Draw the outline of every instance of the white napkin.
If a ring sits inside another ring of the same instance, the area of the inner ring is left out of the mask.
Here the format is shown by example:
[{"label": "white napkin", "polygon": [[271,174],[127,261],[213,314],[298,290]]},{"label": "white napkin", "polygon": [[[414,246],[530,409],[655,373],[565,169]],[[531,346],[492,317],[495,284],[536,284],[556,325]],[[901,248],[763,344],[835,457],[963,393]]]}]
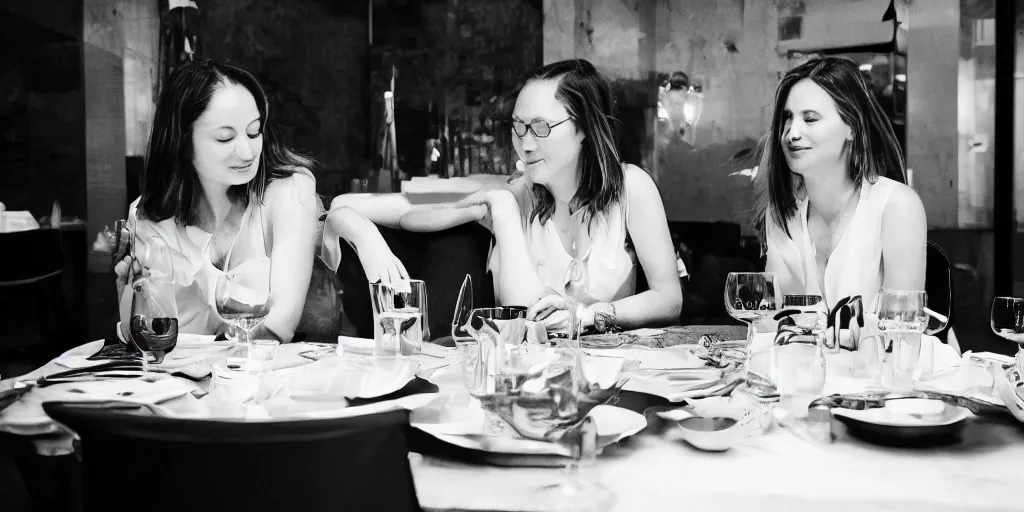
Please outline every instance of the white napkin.
[{"label": "white napkin", "polygon": [[32,393],[39,393],[45,401],[96,402],[113,400],[126,402],[156,404],[184,395],[192,390],[193,386],[174,378],[160,378],[153,381],[140,379],[124,379],[78,382],[53,385],[45,388],[33,390]]},{"label": "white napkin", "polygon": [[40,228],[39,224],[29,211],[2,211],[0,214],[0,232],[16,232],[34,230]]},{"label": "white napkin", "polygon": [[638,346],[603,349],[585,349],[586,353],[595,356],[609,356],[634,360],[638,362],[637,370],[656,370],[701,368],[705,366],[705,362],[693,352],[693,348],[687,346],[680,345],[667,348],[649,348]]}]

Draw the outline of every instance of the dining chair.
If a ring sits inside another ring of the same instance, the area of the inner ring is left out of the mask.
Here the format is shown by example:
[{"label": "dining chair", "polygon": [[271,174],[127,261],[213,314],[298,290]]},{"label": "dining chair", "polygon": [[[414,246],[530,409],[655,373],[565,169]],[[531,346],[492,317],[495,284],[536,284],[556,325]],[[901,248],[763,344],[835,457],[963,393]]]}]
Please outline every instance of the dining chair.
[{"label": "dining chair", "polygon": [[[492,279],[486,268],[492,236],[487,229],[472,222],[434,233],[412,232],[380,226],[378,228],[383,238],[397,258],[401,260],[412,278],[422,280],[426,283],[428,298],[428,323],[432,340],[450,336],[452,318],[460,289],[466,275],[471,275],[473,280],[473,303],[475,307],[493,307],[495,303]],[[345,315],[354,328],[356,337],[373,338],[372,309],[368,282],[357,253],[348,243],[341,240],[341,261],[337,271],[342,287],[342,305]]]},{"label": "dining chair", "polygon": [[948,317],[948,321],[941,331],[933,334],[944,343],[947,342],[949,330],[953,327],[954,317],[954,292],[952,267],[946,254],[938,244],[928,240],[926,252],[926,279],[925,288],[928,298],[928,308]]},{"label": "dining chair", "polygon": [[0,234],[0,295],[0,362],[27,359],[38,366],[56,355],[53,341],[64,340],[70,328],[85,328],[79,325],[72,326],[67,302],[63,287],[64,251],[61,229],[36,229],[34,230]]},{"label": "dining chair", "polygon": [[222,512],[229,509],[250,512],[291,510],[300,511],[420,511],[409,462],[407,438],[408,411],[398,411],[348,418],[247,422],[185,419],[164,417],[86,406],[80,403],[54,402],[42,404],[48,416],[75,432],[80,440],[83,510],[114,510],[131,509],[155,511]]}]

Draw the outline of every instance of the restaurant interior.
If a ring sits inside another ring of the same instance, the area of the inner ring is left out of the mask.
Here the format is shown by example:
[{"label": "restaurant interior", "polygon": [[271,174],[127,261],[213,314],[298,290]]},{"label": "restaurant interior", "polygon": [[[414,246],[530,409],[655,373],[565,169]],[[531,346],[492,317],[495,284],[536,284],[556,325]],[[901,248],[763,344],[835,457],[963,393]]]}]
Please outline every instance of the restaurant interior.
[{"label": "restaurant interior", "polygon": [[[723,301],[730,273],[764,271],[763,248],[751,221],[758,142],[771,122],[774,90],[785,72],[820,55],[852,58],[891,124],[906,160],[907,183],[919,194],[927,216],[927,239],[943,258],[928,260],[949,273],[941,300],[960,351],[1013,357],[1019,347],[993,332],[993,297],[1024,297],[1024,153],[1016,136],[1024,133],[1024,14],[1024,0],[171,0],[4,0],[0,13],[0,242],[0,389],[90,341],[114,339],[120,311],[106,235],[139,195],[157,99],[174,70],[184,62],[210,58],[232,63],[252,73],[265,88],[281,142],[315,159],[316,191],[326,209],[336,197],[401,194],[413,205],[455,201],[487,185],[506,181],[517,169],[502,110],[519,78],[542,65],[570,58],[586,58],[609,78],[616,103],[618,149],[623,160],[647,171],[658,187],[681,266],[682,309],[676,325],[701,335],[718,326],[741,337],[747,329]],[[412,470],[397,472],[390,484],[367,483],[367,490],[399,489],[381,510],[551,510],[519,496],[535,482],[558,483],[557,469],[508,469],[522,461],[435,462],[445,435],[425,436],[421,432],[400,439]],[[40,456],[40,444],[5,428],[0,414],[0,493],[0,510],[92,510],[101,503],[89,474],[114,467]],[[342,269],[314,273],[300,330],[309,346],[340,345],[339,339],[374,338],[371,305],[357,255],[343,246]],[[732,498],[718,485],[694,500],[692,509],[724,510],[767,504],[770,510],[810,509],[819,497],[827,508],[892,503],[912,509],[1011,509],[1024,504],[993,501],[961,503],[928,500],[924,482],[859,502],[856,493],[807,491],[758,484]],[[638,458],[670,475],[668,451],[632,453],[655,442],[622,434],[608,465],[595,465],[618,496],[608,510],[652,510],[670,502],[666,491],[649,491],[634,473]],[[992,457],[1009,457],[981,439],[999,439],[998,447],[1024,446],[1024,431],[1012,417],[978,434],[967,430],[939,466],[949,468],[980,442]],[[457,234],[403,249],[424,268],[476,243]],[[462,279],[450,291],[431,291],[432,313],[444,327]],[[777,443],[752,462],[733,461],[765,476],[788,449]],[[381,461],[392,454],[359,452],[356,444],[340,445],[369,471],[394,471]],[[465,488],[485,489],[507,478],[509,490],[459,500],[449,497],[462,477]],[[218,478],[218,471],[247,471],[240,462],[206,464],[187,479]],[[902,455],[885,474],[923,470],[909,464],[926,456],[900,448]],[[887,464],[886,450],[865,444],[850,449],[881,465]],[[269,455],[266,464],[281,475],[296,458],[283,452]],[[280,510],[322,509],[321,505],[299,500]],[[682,451],[701,442],[659,441]],[[720,456],[708,471],[733,471]],[[756,496],[782,496],[777,507]],[[173,456],[153,444],[151,457]]]}]

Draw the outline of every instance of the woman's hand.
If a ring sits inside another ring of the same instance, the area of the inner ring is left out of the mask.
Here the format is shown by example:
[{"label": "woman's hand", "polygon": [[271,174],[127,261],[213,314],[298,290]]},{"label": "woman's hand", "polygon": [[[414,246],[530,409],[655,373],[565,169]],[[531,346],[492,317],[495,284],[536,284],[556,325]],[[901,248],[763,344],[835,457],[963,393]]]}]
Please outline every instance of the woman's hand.
[{"label": "woman's hand", "polygon": [[361,263],[369,283],[381,282],[386,283],[409,279],[409,275],[403,264],[393,253],[378,232],[374,232],[374,236],[367,236],[361,241],[354,244]]},{"label": "woman's hand", "polygon": [[139,262],[133,259],[130,254],[126,254],[123,259],[114,266],[116,290],[119,301],[123,293],[124,289],[128,282],[130,275],[137,275],[141,273],[142,268]]},{"label": "woman's hand", "polygon": [[[569,316],[568,311],[569,306],[566,298],[558,294],[553,293],[543,297],[527,310],[527,319],[543,323],[548,330],[563,330],[568,329]],[[580,308],[579,319],[582,323],[582,328],[585,329],[594,325],[594,310],[588,306]]]},{"label": "woman's hand", "polygon": [[518,223],[519,215],[519,204],[514,194],[508,189],[496,189],[492,188],[481,190],[454,203],[453,207],[475,210],[478,218],[483,220],[483,224],[492,229],[500,225],[506,225],[514,218]]}]

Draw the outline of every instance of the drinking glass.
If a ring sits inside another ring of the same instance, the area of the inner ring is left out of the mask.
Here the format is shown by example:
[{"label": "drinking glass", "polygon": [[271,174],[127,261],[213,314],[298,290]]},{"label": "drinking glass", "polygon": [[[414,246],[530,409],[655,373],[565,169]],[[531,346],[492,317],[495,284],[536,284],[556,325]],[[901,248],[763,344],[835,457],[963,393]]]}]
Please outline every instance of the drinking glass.
[{"label": "drinking glass", "polygon": [[517,376],[515,388],[480,398],[486,408],[493,410],[524,438],[558,443],[568,448],[571,454],[562,481],[539,488],[540,499],[546,510],[605,510],[614,502],[615,494],[598,481],[590,471],[582,472],[595,466],[598,448],[597,425],[589,415],[596,406],[608,403],[615,398],[627,380],[624,360],[607,356],[587,356],[575,347],[550,348],[539,354],[529,354],[526,359],[531,360]]},{"label": "drinking glass", "polygon": [[776,279],[775,274],[766,272],[746,273],[733,272],[728,274],[725,287],[724,298],[727,311],[732,317],[748,325],[747,340],[748,344],[753,341],[757,322],[773,315],[780,310],[782,296],[776,285]]},{"label": "drinking glass", "polygon": [[178,313],[173,282],[174,270],[169,248],[162,238],[156,235],[134,235],[131,247],[133,259],[139,263],[141,270],[137,275],[133,270],[130,277],[131,297],[129,332],[132,344],[143,354],[143,371],[149,371],[149,364],[161,364],[166,353],[175,349],[178,332]]},{"label": "drinking glass", "polygon": [[882,289],[879,295],[877,308],[878,326],[883,335],[884,352],[880,378],[882,387],[900,391],[913,390],[917,373],[920,369],[920,364],[922,336],[928,324],[929,317],[925,310],[927,294],[923,291]]},{"label": "drinking glass", "polygon": [[1019,348],[1015,358],[1015,364],[1019,372],[1024,368],[1024,299],[1013,297],[995,297],[992,303],[990,317],[990,325],[993,332],[1001,338],[1018,344]]},{"label": "drinking glass", "polygon": [[[461,343],[460,348],[463,355],[463,382],[472,397],[477,398],[505,392],[516,385],[517,375],[525,371],[522,367],[521,352],[525,347],[526,323],[526,308],[516,307],[477,308],[471,311],[464,329],[472,337],[472,341]],[[493,412],[484,408],[484,435],[500,435],[504,427],[504,421]]]},{"label": "drinking glass", "polygon": [[269,313],[272,305],[269,274],[259,275],[224,273],[218,277],[215,290],[215,302],[218,314],[231,326],[225,336],[238,344],[228,355],[228,366],[242,366],[247,364],[248,352],[250,347],[252,330],[262,322]]},{"label": "drinking glass", "polygon": [[825,313],[812,306],[801,306],[808,310],[797,310],[779,319],[778,328],[773,345],[772,364],[773,362],[772,377],[780,397],[780,406],[793,417],[804,417],[807,413],[807,405],[816,398],[820,397],[825,383],[825,370],[824,335]]},{"label": "drinking glass", "polygon": [[421,280],[410,279],[395,281],[391,283],[371,283],[370,288],[373,311],[374,339],[374,357],[394,357],[400,355],[415,355],[420,353],[425,339],[430,339],[427,327],[427,295],[425,282]]},{"label": "drinking glass", "polygon": [[270,292],[270,285],[269,274],[260,276],[241,274],[233,275],[228,272],[218,277],[215,293],[215,301],[218,313],[231,327],[227,334],[228,338],[243,343],[249,343],[251,339],[251,331],[263,321],[269,313],[272,303]]}]

